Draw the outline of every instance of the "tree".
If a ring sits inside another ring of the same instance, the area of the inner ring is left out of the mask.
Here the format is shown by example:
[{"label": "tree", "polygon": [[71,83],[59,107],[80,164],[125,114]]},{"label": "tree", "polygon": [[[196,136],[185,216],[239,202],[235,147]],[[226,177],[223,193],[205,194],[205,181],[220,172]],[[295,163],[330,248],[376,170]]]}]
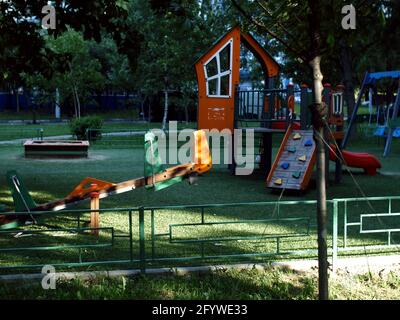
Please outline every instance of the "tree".
[{"label": "tree", "polygon": [[32,75],[26,74],[25,78],[30,87],[39,87],[43,92],[51,93],[45,96],[53,101],[53,94],[58,88],[60,95],[60,100],[62,103],[69,99],[73,101],[75,117],[80,118],[81,114],[81,102],[88,100],[92,92],[103,88],[105,80],[101,72],[101,65],[99,61],[90,56],[88,42],[84,40],[81,34],[71,29],[56,38],[52,36],[47,36],[45,49],[56,56],[66,58],[61,69],[58,60],[53,60],[51,64],[51,69],[54,70],[50,78],[41,73],[36,73]]},{"label": "tree", "polygon": [[50,1],[44,0],[9,0],[0,2],[0,86],[12,88],[15,93],[19,87],[24,86],[24,78],[20,75],[37,72],[50,77],[53,70],[46,68],[52,64],[47,60],[48,56],[43,54],[45,43],[43,35],[47,33],[56,37],[64,32],[69,28],[75,29],[82,32],[85,39],[101,40],[101,32],[106,29],[109,34],[116,40],[121,51],[135,51],[130,49],[131,39],[135,39],[135,31],[130,29],[129,32],[130,37],[127,41],[123,35],[129,34],[125,30],[128,0],[103,0],[89,1],[55,0],[50,3],[56,8],[57,25],[55,30],[43,30],[41,26],[42,8]]},{"label": "tree", "polygon": [[168,118],[169,98],[170,92],[180,92],[182,97],[179,104],[185,111],[188,120],[188,105],[192,99],[192,95],[196,90],[196,82],[193,64],[197,57],[201,55],[221,33],[233,24],[231,18],[233,11],[229,8],[212,6],[212,1],[202,1],[186,0],[159,2],[161,1],[152,1],[146,2],[134,0],[130,7],[128,23],[133,30],[138,30],[142,39],[140,46],[140,54],[137,60],[136,82],[143,92],[144,99],[162,92],[164,97],[164,104],[162,121],[164,129]]},{"label": "tree", "polygon": [[[323,75],[321,71],[321,44],[324,39],[321,34],[321,5],[319,1],[315,0],[308,0],[308,2],[291,2],[284,6],[281,5],[277,14],[272,13],[272,9],[265,4],[258,3],[264,12],[269,18],[265,22],[260,22],[255,18],[247,13],[236,1],[231,0],[238,9],[248,20],[278,41],[306,64],[310,66],[312,71],[314,100],[311,108],[313,121],[314,137],[317,147],[317,191],[318,195],[317,200],[318,242],[319,272],[319,295],[320,299],[328,299],[328,281],[327,270],[328,266],[327,253],[327,209],[326,198],[325,165],[324,126],[326,121],[327,109],[326,105],[322,101],[322,83]],[[302,45],[293,45],[285,39],[292,36],[289,29],[281,24],[280,16],[285,17],[291,14],[297,15],[301,14],[301,18],[309,22],[307,26],[307,34],[310,39],[304,41]],[[271,29],[274,25],[275,29]]]},{"label": "tree", "polygon": [[102,41],[98,42],[91,40],[89,43],[89,53],[91,57],[99,61],[101,65],[101,73],[106,79],[106,87],[110,89],[113,92],[123,92],[127,93],[131,92],[136,88],[132,70],[128,58],[125,54],[119,52],[116,42],[108,34],[104,33],[102,36]]},{"label": "tree", "polygon": [[[325,165],[324,134],[323,129],[326,124],[327,108],[322,102],[322,69],[328,81],[345,82],[345,93],[349,114],[354,106],[354,64],[358,64],[355,56],[365,56],[365,50],[380,47],[382,30],[382,24],[378,18],[383,12],[385,17],[393,20],[391,31],[398,20],[398,1],[376,1],[372,3],[367,1],[360,1],[353,5],[357,8],[357,33],[341,28],[341,9],[343,5],[342,1],[287,1],[283,3],[277,0],[246,2],[232,0],[233,4],[246,19],[248,27],[268,35],[267,43],[276,53],[283,53],[283,63],[286,74],[299,81],[306,79],[313,82],[314,103],[311,107],[314,131],[314,136],[317,146],[317,183],[318,201],[317,208],[318,230],[319,266],[320,275],[319,280],[320,298],[324,299],[328,297],[326,237],[326,212]],[[398,49],[394,48],[393,55],[398,57]],[[386,53],[379,50],[381,56]],[[394,31],[397,36],[399,31]]]},{"label": "tree", "polygon": [[[399,9],[398,1],[353,1],[356,12],[356,30],[346,30],[342,28],[341,21],[343,17],[341,10],[344,5],[343,1],[334,0],[332,1],[322,1],[320,7],[321,33],[323,37],[321,44],[321,51],[324,57],[321,63],[324,73],[324,80],[329,83],[343,83],[345,87],[344,95],[347,107],[347,115],[349,119],[355,104],[355,91],[357,84],[361,82],[366,70],[375,71],[388,69],[390,65],[394,66],[398,60],[399,44],[395,39],[398,38],[398,31],[396,27]],[[297,5],[297,1],[288,1],[286,6],[281,6],[281,1],[267,1],[258,0],[251,8],[253,18],[270,27],[280,39],[285,40],[286,46],[280,42],[272,39],[268,41],[268,50],[275,55],[280,55],[282,59],[282,73],[299,83],[306,83],[311,84],[312,81],[307,64],[299,63],[299,56],[306,54],[298,51],[303,51],[309,41],[307,20],[304,14],[307,9]],[[275,20],[275,25],[271,20]],[[250,26],[253,30],[255,26]]]}]

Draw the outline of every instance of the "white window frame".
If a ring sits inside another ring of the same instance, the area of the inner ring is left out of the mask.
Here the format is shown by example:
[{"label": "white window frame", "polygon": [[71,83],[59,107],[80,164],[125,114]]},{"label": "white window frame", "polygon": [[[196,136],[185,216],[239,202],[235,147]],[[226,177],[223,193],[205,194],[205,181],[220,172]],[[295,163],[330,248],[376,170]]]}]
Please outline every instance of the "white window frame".
[{"label": "white window frame", "polygon": [[[230,98],[232,94],[232,73],[233,51],[233,38],[232,38],[226,43],[211,57],[203,64],[204,71],[206,84],[206,93],[207,97],[224,98]],[[221,72],[220,60],[220,52],[224,50],[230,44],[230,53],[229,70]],[[229,95],[221,95],[221,78],[229,74]],[[208,77],[207,71],[207,67],[208,63],[212,61],[216,57],[217,67],[217,74],[210,77]],[[209,84],[208,86],[209,81],[213,80],[217,78],[217,84],[216,93],[218,94],[213,95],[209,94]]]},{"label": "white window frame", "polygon": [[333,93],[332,96],[332,106],[333,108],[332,113],[337,116],[342,114],[343,112],[343,93],[341,92],[337,93]]}]

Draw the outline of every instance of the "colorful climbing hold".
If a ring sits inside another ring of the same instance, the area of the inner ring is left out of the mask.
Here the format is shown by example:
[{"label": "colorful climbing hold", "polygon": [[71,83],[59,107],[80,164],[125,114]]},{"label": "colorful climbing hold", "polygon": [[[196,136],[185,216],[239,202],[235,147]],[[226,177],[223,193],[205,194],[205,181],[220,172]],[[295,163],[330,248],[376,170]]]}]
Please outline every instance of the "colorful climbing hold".
[{"label": "colorful climbing hold", "polygon": [[302,155],[304,156],[301,156],[297,159],[300,161],[305,162],[306,160],[306,155]]},{"label": "colorful climbing hold", "polygon": [[297,171],[293,173],[292,176],[293,178],[298,179],[300,178],[301,174],[301,172],[299,171]]},{"label": "colorful climbing hold", "polygon": [[291,146],[288,148],[288,152],[293,153],[297,152],[296,151],[296,147],[292,146]]},{"label": "colorful climbing hold", "polygon": [[282,180],[283,179],[279,178],[275,180],[274,183],[276,185],[282,185]]},{"label": "colorful climbing hold", "polygon": [[293,140],[299,140],[301,138],[301,134],[297,133],[296,132],[293,136]]},{"label": "colorful climbing hold", "polygon": [[307,147],[309,147],[313,145],[313,143],[311,139],[308,139],[305,143],[304,145]]},{"label": "colorful climbing hold", "polygon": [[281,168],[285,170],[287,170],[289,168],[290,164],[288,162],[284,162],[281,164]]}]

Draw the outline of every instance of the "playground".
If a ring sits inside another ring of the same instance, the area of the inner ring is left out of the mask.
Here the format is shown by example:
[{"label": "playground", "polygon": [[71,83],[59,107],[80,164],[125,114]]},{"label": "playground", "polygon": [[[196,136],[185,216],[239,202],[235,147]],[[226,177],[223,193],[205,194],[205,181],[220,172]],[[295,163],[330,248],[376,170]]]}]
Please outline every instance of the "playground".
[{"label": "playground", "polygon": [[[36,279],[44,273],[57,274],[60,288],[86,287],[82,297],[67,293],[39,293],[40,298],[83,298],[97,296],[109,298],[212,299],[224,298],[263,299],[316,299],[318,282],[320,299],[328,299],[328,274],[333,277],[330,287],[332,298],[375,299],[377,294],[398,299],[399,277],[395,266],[400,244],[400,121],[400,72],[397,65],[387,64],[391,70],[367,67],[361,81],[354,75],[341,77],[338,66],[320,64],[320,48],[311,56],[297,58],[312,65],[313,74],[291,69],[281,48],[263,40],[246,24],[231,23],[219,34],[198,46],[204,49],[173,62],[186,49],[178,38],[182,52],[168,52],[170,38],[150,40],[136,52],[112,38],[102,43],[88,42],[80,31],[69,29],[59,37],[42,38],[56,59],[48,70],[35,70],[19,79],[26,87],[14,87],[2,95],[0,102],[8,105],[0,113],[0,296],[33,296],[38,289],[10,288],[8,282]],[[150,48],[163,58],[154,70],[150,68],[153,52],[142,53]],[[130,36],[140,42],[141,34],[132,32],[118,40],[124,43]],[[191,73],[187,76],[176,65],[191,64]],[[180,280],[163,278],[162,274],[184,275]],[[382,294],[383,283],[390,283],[390,290]],[[203,37],[200,33],[189,40],[196,43]],[[128,1],[131,14],[138,4]],[[366,282],[358,268],[370,274]],[[63,59],[74,59],[66,68]],[[68,42],[78,46],[69,52]],[[105,100],[114,101],[108,111]],[[324,67],[331,72],[319,77]],[[334,47],[334,40],[328,37],[329,46]],[[379,271],[379,278],[373,278],[372,272]],[[202,293],[193,287],[204,285]],[[136,81],[133,94],[129,85]],[[138,28],[143,21],[138,20],[134,26]],[[156,24],[146,28],[148,33]]]},{"label": "playground", "polygon": [[[314,211],[316,192],[312,176],[309,189],[302,194],[290,193],[282,196],[265,188],[265,173],[259,168],[251,176],[232,176],[226,165],[214,165],[211,171],[199,177],[195,186],[182,182],[157,192],[143,188],[130,192],[101,199],[100,231],[98,236],[90,234],[90,209],[87,202],[71,209],[57,212],[57,216],[48,215],[41,225],[23,227],[24,232],[3,229],[1,268],[8,274],[7,267],[23,266],[19,271],[34,271],[41,265],[49,263],[60,265],[60,270],[101,270],[107,264],[107,269],[132,267],[137,268],[151,268],[163,266],[196,265],[245,261],[264,261],[297,257],[310,258],[315,257],[316,241],[316,227]],[[1,146],[0,160],[2,173],[8,171],[10,162],[19,174],[36,203],[45,203],[62,198],[85,177],[90,176],[107,181],[123,181],[143,174],[143,161],[144,157],[143,135],[105,138],[91,145],[88,159],[37,159],[25,158],[21,144],[6,144]],[[331,165],[328,199],[375,197],[397,196],[397,187],[400,176],[396,157],[400,150],[395,143],[389,157],[382,158],[382,143],[377,140],[358,139],[351,142],[351,150],[371,153],[381,160],[382,166],[380,173],[372,177],[364,174],[363,169],[351,169],[351,174],[345,170],[342,183],[334,184],[334,169]],[[349,244],[360,245],[386,245],[387,235],[368,234],[360,236],[356,228],[349,228]],[[1,179],[2,204],[12,207],[14,203],[4,175]],[[355,217],[370,209],[361,201],[350,206]],[[387,210],[387,199],[373,202],[374,210]],[[277,137],[272,152],[275,159],[283,134]],[[396,248],[390,247],[371,250],[371,254],[389,250],[396,253]],[[390,199],[393,213],[400,203],[398,198]],[[141,236],[146,248],[141,258],[140,241]],[[330,218],[330,239],[332,240],[333,214]],[[141,232],[140,211],[143,206],[143,228]],[[340,229],[339,236],[342,242],[344,229]],[[398,241],[393,233],[391,243]],[[343,228],[343,215],[338,228]],[[358,248],[353,254],[363,254]],[[280,247],[277,252],[277,240]]]},{"label": "playground", "polygon": [[[23,125],[4,126],[0,155],[2,171],[8,174],[0,179],[2,188],[1,252],[0,268],[6,272],[14,270],[36,270],[47,263],[60,269],[103,268],[120,268],[125,265],[144,271],[156,267],[232,263],[237,260],[266,261],[293,258],[314,258],[317,248],[315,207],[316,195],[314,166],[316,150],[308,107],[311,103],[311,92],[304,83],[297,90],[292,84],[280,90],[274,87],[280,66],[252,37],[236,27],[229,31],[206,53],[197,60],[196,67],[199,90],[198,123],[177,126],[178,130],[196,128],[191,162],[162,166],[158,148],[159,139],[149,131],[151,124],[108,124],[99,138],[92,141],[89,127],[86,132],[88,141],[74,142],[66,133],[65,124],[27,128]],[[377,136],[372,139],[366,135],[365,124],[358,124],[357,139],[349,139],[344,120],[343,86],[324,85],[323,98],[328,108],[325,138],[329,236],[329,253],[333,269],[339,256],[360,254],[368,248],[371,253],[396,252],[397,234],[397,212],[400,202],[396,187],[400,178],[397,160],[400,146],[390,140],[391,153],[388,148],[388,139]],[[260,159],[252,175],[237,175],[241,168],[236,161],[236,150],[231,148],[233,163],[213,163],[214,154],[206,130],[235,129],[232,141],[238,133],[255,132],[254,156]],[[239,58],[240,41],[259,59],[263,67],[266,89],[248,91],[239,89]],[[353,126],[366,86],[384,77],[399,78],[398,72],[366,75],[349,126]],[[391,106],[391,119],[396,120],[399,102],[399,94]],[[376,120],[379,125],[380,115],[377,107]],[[300,102],[295,105],[295,96],[300,97]]]}]

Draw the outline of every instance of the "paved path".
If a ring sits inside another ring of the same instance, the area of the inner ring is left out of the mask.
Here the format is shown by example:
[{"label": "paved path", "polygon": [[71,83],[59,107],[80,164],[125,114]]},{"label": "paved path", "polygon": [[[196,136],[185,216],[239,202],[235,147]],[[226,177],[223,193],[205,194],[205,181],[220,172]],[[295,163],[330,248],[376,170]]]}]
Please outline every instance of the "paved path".
[{"label": "paved path", "polygon": [[[142,136],[147,132],[143,131],[132,131],[128,132],[126,131],[124,132],[114,132],[102,133],[102,136]],[[53,136],[43,137],[43,140],[75,140],[72,135],[61,135],[57,136]],[[13,144],[23,144],[25,141],[33,139],[31,138],[23,138],[21,139],[16,139],[0,141],[0,145]],[[37,137],[36,139],[33,140],[37,140]]]}]

